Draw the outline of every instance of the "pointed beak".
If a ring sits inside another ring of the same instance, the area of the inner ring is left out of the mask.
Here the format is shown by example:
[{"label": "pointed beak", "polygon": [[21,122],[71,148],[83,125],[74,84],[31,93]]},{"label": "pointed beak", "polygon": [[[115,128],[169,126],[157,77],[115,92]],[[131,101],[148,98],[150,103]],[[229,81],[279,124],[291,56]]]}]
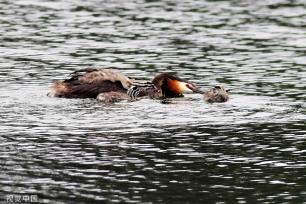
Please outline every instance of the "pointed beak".
[{"label": "pointed beak", "polygon": [[197,89],[193,90],[194,93],[204,94],[205,92],[201,90]]},{"label": "pointed beak", "polygon": [[188,88],[194,93],[204,94],[205,92],[201,90],[197,87],[191,84],[186,84],[187,89]]}]

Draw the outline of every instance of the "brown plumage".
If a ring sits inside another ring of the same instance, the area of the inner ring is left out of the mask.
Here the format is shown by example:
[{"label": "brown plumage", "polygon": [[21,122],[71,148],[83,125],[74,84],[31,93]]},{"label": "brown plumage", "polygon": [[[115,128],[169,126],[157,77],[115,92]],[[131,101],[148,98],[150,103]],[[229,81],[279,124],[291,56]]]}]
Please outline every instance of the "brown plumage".
[{"label": "brown plumage", "polygon": [[111,92],[115,92],[126,93],[127,89],[130,88],[133,82],[129,78],[115,70],[109,69],[84,69],[72,73],[68,79],[55,82],[53,86],[49,90],[48,96],[54,97],[77,98],[96,98],[100,93]]},{"label": "brown plumage", "polygon": [[225,90],[223,86],[215,86],[208,91],[204,93],[204,100],[209,103],[220,103],[225,102],[229,100],[229,96],[228,94],[229,90]]}]

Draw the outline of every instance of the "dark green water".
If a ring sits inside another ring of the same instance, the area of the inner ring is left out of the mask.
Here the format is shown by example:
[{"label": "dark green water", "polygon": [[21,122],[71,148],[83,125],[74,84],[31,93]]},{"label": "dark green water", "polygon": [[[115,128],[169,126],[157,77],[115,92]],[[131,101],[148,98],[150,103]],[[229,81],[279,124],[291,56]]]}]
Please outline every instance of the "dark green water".
[{"label": "dark green water", "polygon": [[[306,203],[306,93],[306,5],[304,1],[271,0],[265,1],[198,1],[194,0],[178,1],[144,1],[140,0],[114,1],[63,1],[48,1],[30,0],[0,1],[0,185],[0,201],[5,203],[9,195],[37,195],[39,203],[227,203]],[[54,80],[64,78],[71,72],[86,67],[115,68],[134,78],[150,79],[158,73],[168,71],[188,80],[205,89],[220,83],[232,90],[230,102],[222,104],[205,104],[200,95],[190,95],[164,103],[147,99],[131,103],[127,102],[105,105],[94,100],[65,99],[49,98],[45,94]]]}]

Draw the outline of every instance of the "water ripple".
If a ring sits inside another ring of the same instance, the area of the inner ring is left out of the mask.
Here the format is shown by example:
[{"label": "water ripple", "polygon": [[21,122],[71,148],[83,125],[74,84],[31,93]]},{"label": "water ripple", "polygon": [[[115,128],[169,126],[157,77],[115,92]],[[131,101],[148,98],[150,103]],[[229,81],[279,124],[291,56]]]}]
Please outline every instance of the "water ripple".
[{"label": "water ripple", "polygon": [[[213,203],[217,202],[252,203],[305,203],[304,169],[306,164],[304,145],[306,137],[305,116],[305,23],[306,4],[302,1],[271,0],[267,1],[203,1],[185,0],[177,2],[169,1],[130,0],[119,3],[115,1],[29,1],[0,1],[1,32],[0,41],[0,97],[1,101],[0,108],[0,200],[6,200],[6,195],[17,194],[37,195],[40,203],[174,203]],[[106,105],[90,99],[55,99],[46,97],[47,90],[54,80],[62,78],[71,72],[84,67],[115,68],[134,78],[149,80],[158,73],[167,71],[183,77],[195,83],[204,90],[217,84],[223,84],[232,91],[229,102],[222,104],[206,104],[200,95],[189,95],[184,98],[163,101],[155,100],[127,101]]]}]

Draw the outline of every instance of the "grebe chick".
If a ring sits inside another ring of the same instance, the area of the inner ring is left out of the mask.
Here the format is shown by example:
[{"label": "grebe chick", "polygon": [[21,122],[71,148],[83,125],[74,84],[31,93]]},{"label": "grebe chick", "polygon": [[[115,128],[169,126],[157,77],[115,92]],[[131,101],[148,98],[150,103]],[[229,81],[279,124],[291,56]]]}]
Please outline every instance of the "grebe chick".
[{"label": "grebe chick", "polygon": [[208,91],[203,94],[204,96],[204,100],[209,103],[221,103],[225,102],[229,100],[229,96],[228,94],[229,90],[225,90],[223,86],[215,86]]},{"label": "grebe chick", "polygon": [[132,87],[128,89],[127,94],[129,97],[129,98],[131,101],[143,98],[144,97],[148,97],[154,99],[160,98],[162,96],[160,90],[157,89],[155,85],[151,82],[145,81],[146,82],[136,81],[135,80]]}]

